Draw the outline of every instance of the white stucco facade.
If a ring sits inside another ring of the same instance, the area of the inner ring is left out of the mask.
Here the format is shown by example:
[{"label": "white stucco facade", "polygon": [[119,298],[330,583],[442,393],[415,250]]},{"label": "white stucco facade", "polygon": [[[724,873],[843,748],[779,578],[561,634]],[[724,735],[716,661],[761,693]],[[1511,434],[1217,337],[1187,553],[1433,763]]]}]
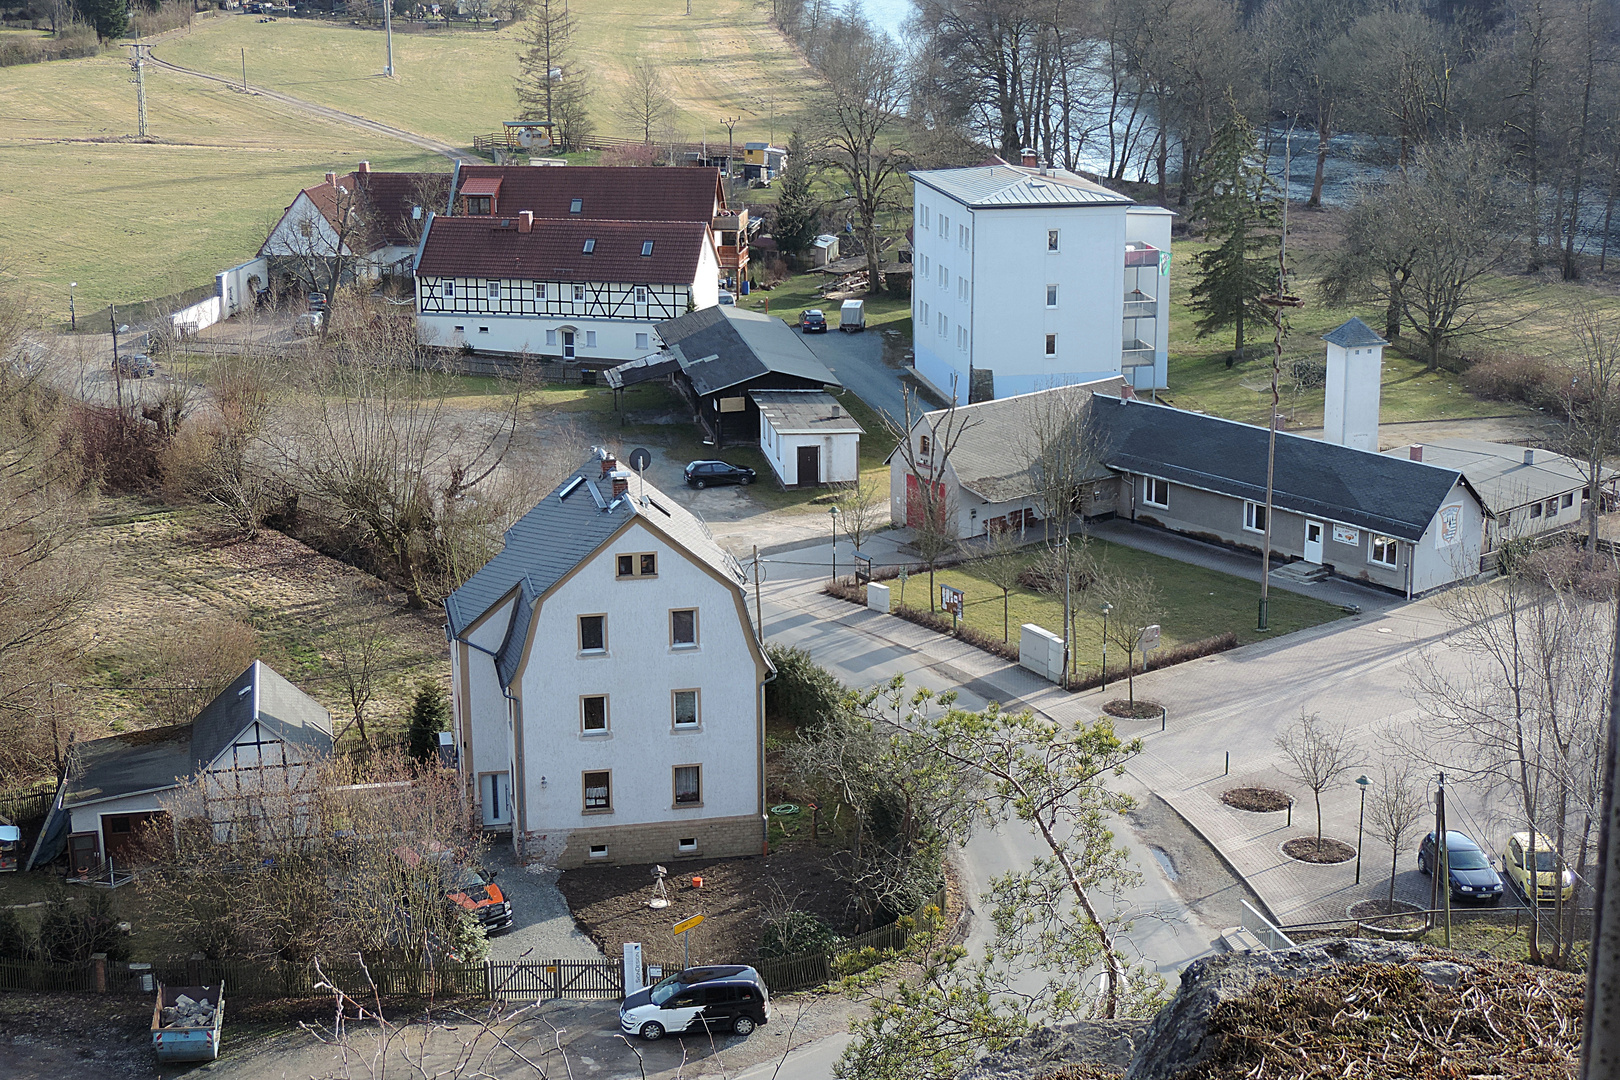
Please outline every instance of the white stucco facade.
[{"label": "white stucco facade", "polygon": [[1329,342],[1326,347],[1326,389],[1324,407],[1324,439],[1329,442],[1374,452],[1379,450],[1378,439],[1381,386],[1382,344],[1370,344],[1345,347]]},{"label": "white stucco facade", "polygon": [[[970,371],[989,372],[996,398],[1123,374],[1139,389],[1164,386],[1168,345],[1170,213],[1159,208],[1130,205],[1120,197],[1099,204],[1015,206],[973,205],[930,181],[934,173],[914,171],[913,264],[914,363],[921,374],[960,403],[969,401]],[[1027,170],[1034,184],[1049,187]],[[1140,248],[1128,258],[1127,244]]]}]

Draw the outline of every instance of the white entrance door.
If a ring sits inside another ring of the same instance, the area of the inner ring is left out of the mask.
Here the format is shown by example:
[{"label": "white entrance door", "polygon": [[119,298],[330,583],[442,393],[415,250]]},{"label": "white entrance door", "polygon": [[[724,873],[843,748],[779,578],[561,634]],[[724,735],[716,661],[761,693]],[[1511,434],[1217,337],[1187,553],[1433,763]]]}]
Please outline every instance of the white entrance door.
[{"label": "white entrance door", "polygon": [[1323,555],[1323,538],[1324,526],[1322,522],[1307,520],[1305,524],[1305,532],[1303,548],[1303,555],[1304,561],[1314,564],[1321,564]]},{"label": "white entrance door", "polygon": [[482,808],[483,826],[488,827],[510,825],[511,819],[510,779],[507,772],[480,775],[480,793]]}]

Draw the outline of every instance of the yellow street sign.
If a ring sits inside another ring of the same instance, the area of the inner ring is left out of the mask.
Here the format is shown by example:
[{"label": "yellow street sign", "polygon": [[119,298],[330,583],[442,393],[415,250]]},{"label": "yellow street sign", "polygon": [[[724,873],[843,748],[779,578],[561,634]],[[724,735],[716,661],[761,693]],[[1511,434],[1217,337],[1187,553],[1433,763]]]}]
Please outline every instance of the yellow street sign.
[{"label": "yellow street sign", "polygon": [[704,921],[705,916],[699,914],[688,918],[676,924],[673,928],[672,934],[678,935],[688,931],[696,927]]}]

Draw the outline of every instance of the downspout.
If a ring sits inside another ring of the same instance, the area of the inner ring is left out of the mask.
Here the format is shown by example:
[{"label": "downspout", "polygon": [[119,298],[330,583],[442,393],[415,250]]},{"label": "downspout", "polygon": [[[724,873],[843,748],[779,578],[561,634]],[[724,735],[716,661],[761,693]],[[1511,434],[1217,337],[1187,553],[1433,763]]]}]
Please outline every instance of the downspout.
[{"label": "downspout", "polygon": [[1413,566],[1417,544],[1407,544],[1406,574],[1405,598],[1411,601],[1413,593]]},{"label": "downspout", "polygon": [[446,215],[453,216],[454,212],[455,197],[459,187],[460,174],[463,162],[458,157],[453,164],[452,180],[445,210]]},{"label": "downspout", "polygon": [[762,824],[762,855],[769,855],[769,817],[766,811],[765,720],[765,686],[774,681],[778,674],[773,667],[759,685],[758,724],[758,808]]}]

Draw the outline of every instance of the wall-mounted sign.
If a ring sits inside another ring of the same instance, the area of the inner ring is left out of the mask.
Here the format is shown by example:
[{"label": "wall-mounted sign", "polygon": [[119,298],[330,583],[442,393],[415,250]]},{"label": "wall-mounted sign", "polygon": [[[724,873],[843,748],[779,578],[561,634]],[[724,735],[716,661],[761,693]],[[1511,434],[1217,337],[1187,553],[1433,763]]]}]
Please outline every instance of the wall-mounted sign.
[{"label": "wall-mounted sign", "polygon": [[1436,535],[1436,547],[1443,547],[1456,544],[1460,539],[1460,523],[1461,503],[1444,506],[1439,510],[1437,517],[1439,526]]},{"label": "wall-mounted sign", "polygon": [[1359,546],[1359,530],[1342,525],[1334,524],[1332,528],[1332,539],[1336,543],[1352,546]]}]

